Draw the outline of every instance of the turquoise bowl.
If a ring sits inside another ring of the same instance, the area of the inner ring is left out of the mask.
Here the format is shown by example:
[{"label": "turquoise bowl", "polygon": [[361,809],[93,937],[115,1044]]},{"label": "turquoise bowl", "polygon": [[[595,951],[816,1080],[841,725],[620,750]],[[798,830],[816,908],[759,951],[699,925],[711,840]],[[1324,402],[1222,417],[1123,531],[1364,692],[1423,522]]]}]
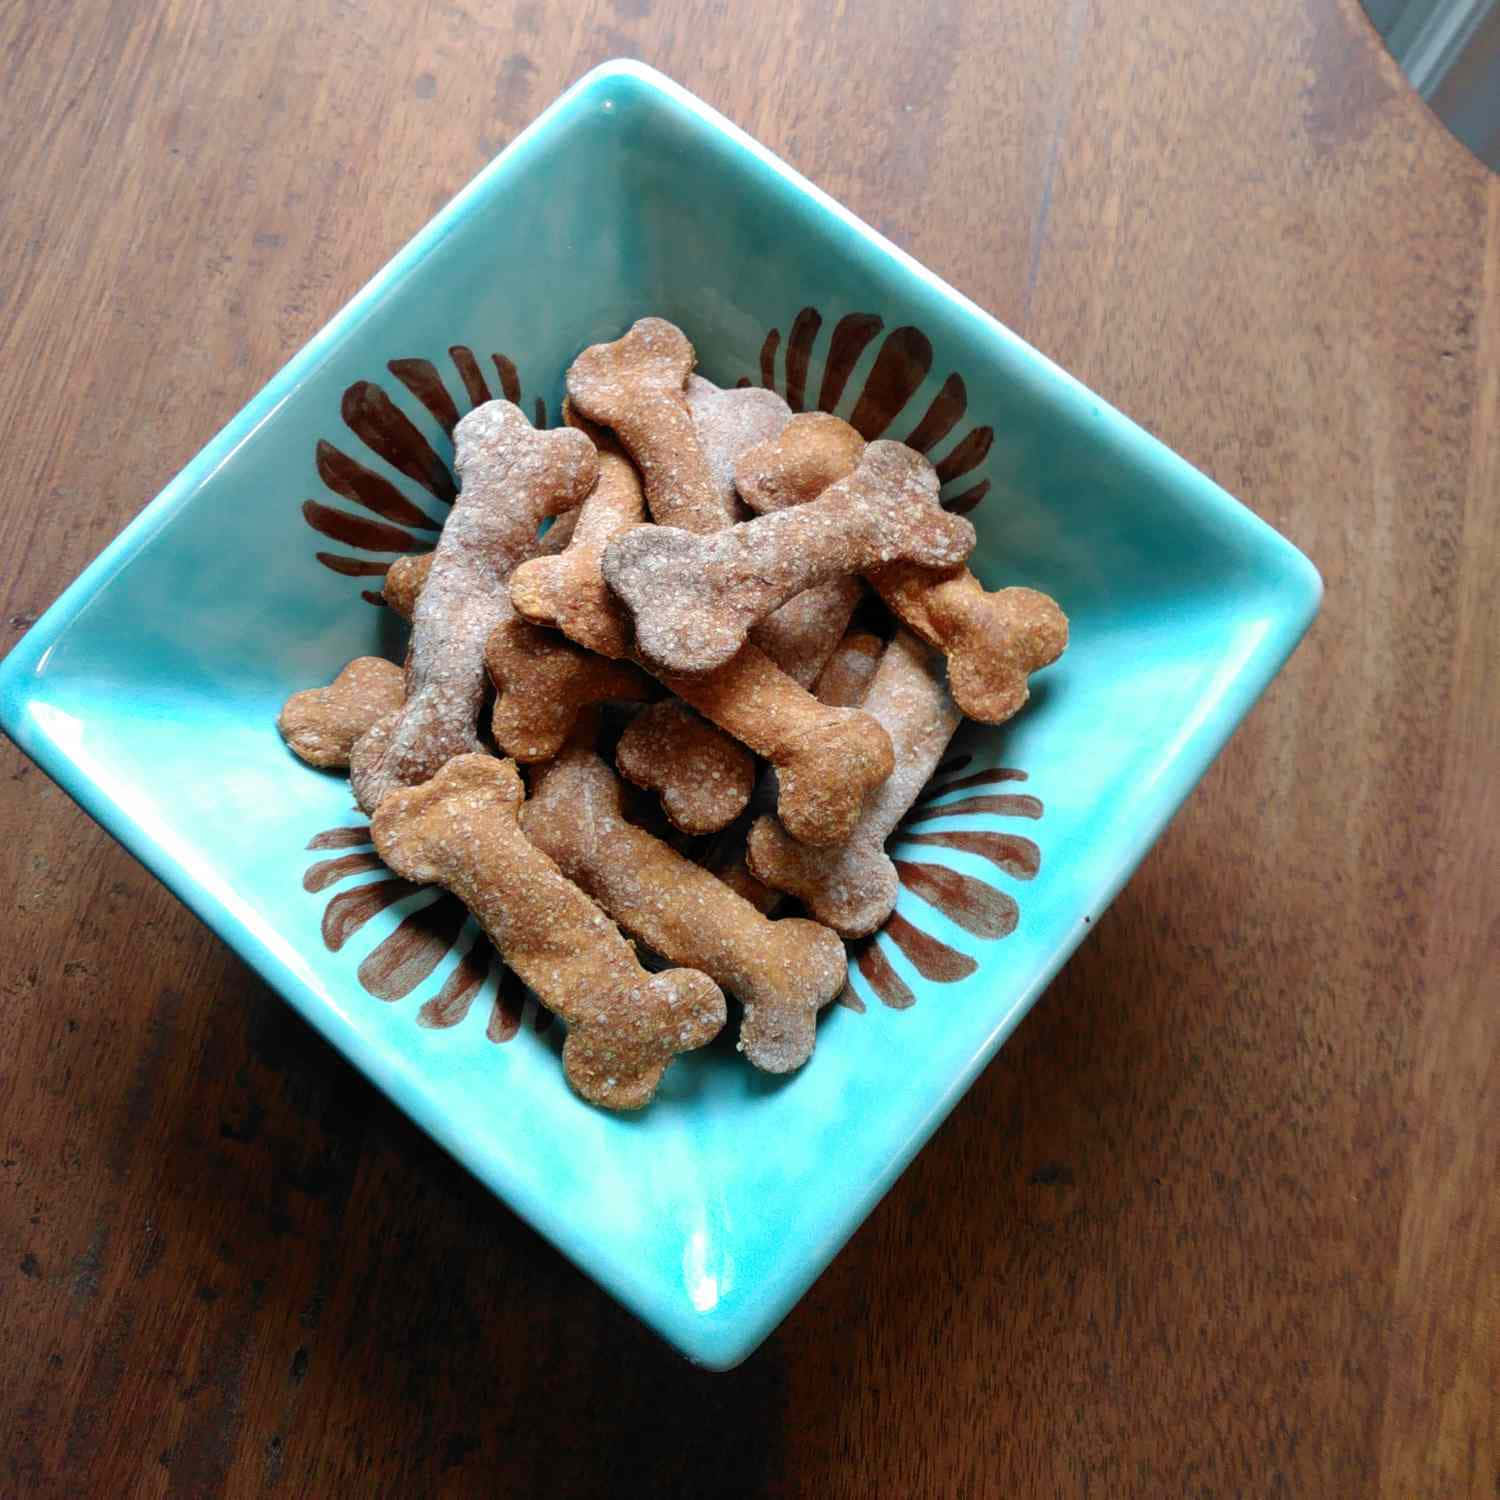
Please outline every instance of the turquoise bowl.
[{"label": "turquoise bowl", "polygon": [[[17,743],[221,935],[323,1035],[525,1219],[695,1362],[725,1369],[749,1354],[808,1287],[959,1098],[1113,897],[1314,618],[1322,585],[1302,554],[1211,482],[672,82],[635,63],[611,63],[586,76],[533,124],[313,339],[82,575],[0,665],[0,722]],[[856,955],[851,996],[825,1013],[813,1062],[785,1081],[755,1074],[724,1041],[678,1063],[649,1111],[620,1119],[582,1105],[558,1068],[559,1027],[521,993],[450,899],[397,882],[375,859],[343,778],[306,769],[283,749],[274,719],[289,692],[326,681],[353,655],[401,651],[400,623],[378,606],[379,575],[396,554],[429,547],[452,493],[450,426],[473,402],[503,393],[555,421],[568,362],[649,311],[686,328],[710,379],[774,384],[797,407],[823,407],[930,451],[950,505],[971,514],[981,539],[972,565],[988,586],[1021,582],[1053,593],[1072,618],[1072,645],[1011,725],[966,730],[893,844],[904,884],[893,921]]]}]

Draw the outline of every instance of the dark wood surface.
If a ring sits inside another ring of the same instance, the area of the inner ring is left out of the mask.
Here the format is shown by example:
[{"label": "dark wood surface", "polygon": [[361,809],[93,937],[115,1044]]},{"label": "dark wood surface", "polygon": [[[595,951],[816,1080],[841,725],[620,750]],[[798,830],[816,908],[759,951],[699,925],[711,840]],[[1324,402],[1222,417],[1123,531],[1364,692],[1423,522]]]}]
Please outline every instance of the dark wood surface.
[{"label": "dark wood surface", "polygon": [[0,1494],[29,1495],[1493,1496],[1500,1493],[1500,1050],[1500,187],[1423,111],[1350,0],[1040,0],[735,6],[680,0],[597,0],[577,6],[376,0],[16,0],[0,9],[0,422],[0,639],[13,641],[140,506],[395,249],[571,79],[608,55],[638,54],[680,79],[1247,501],[1312,554],[1328,581],[1327,608],[1305,644],[1064,975],[820,1283],[747,1366],[712,1376],[683,1365],[441,1154],[10,746],[0,758]]}]

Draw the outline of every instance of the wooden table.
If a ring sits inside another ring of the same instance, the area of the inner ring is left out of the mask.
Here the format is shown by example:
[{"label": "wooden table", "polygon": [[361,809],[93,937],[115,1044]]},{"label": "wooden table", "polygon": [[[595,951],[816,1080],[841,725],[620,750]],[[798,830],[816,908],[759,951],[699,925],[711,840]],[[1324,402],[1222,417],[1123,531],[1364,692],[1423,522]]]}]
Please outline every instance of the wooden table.
[{"label": "wooden table", "polygon": [[13,0],[0,14],[5,83],[0,246],[0,639],[14,640],[139,507],[472,173],[579,72],[613,54],[639,54],[680,79],[1255,507],[1317,560],[1329,597],[1315,630],[1095,933],[926,1151],[775,1337],[740,1371],[708,1376],[681,1363],[431,1145],[15,751],[0,752],[0,1494],[92,1495],[1494,1496],[1500,1488],[1500,1050],[1500,184],[1450,140],[1406,87],[1352,0],[869,3],[598,0],[585,4],[292,0]]}]

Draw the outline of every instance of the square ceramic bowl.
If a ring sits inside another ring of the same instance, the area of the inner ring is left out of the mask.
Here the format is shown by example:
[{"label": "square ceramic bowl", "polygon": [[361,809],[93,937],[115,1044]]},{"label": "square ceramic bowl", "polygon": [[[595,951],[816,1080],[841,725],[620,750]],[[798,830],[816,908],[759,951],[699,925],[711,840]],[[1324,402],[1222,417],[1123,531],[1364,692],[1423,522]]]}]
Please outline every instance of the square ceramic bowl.
[{"label": "square ceramic bowl", "polygon": [[[1315,616],[1321,581],[1304,556],[1228,495],[692,97],[643,66],[611,63],[584,78],[530,127],[308,344],[67,591],[0,667],[0,721],[15,741],[275,986],[304,1017],[521,1215],[691,1359],[721,1369],[744,1358],[785,1315],[952,1107],[1118,890]],[[452,493],[450,428],[463,409],[502,392],[554,422],[570,359],[649,311],[687,329],[711,380],[774,384],[795,407],[823,407],[930,452],[951,506],[971,514],[981,538],[972,565],[989,587],[1019,581],[1054,594],[1072,618],[1072,645],[1011,725],[966,730],[892,847],[904,880],[896,915],[853,966],[853,1001],[825,1012],[812,1064],[785,1081],[755,1074],[724,1042],[680,1061],[642,1117],[617,1118],[580,1104],[562,1081],[558,1028],[522,1000],[455,903],[396,881],[378,864],[343,778],[307,769],[284,750],[274,720],[289,692],[328,680],[354,655],[401,651],[400,627],[374,591],[393,556],[430,547]]]}]

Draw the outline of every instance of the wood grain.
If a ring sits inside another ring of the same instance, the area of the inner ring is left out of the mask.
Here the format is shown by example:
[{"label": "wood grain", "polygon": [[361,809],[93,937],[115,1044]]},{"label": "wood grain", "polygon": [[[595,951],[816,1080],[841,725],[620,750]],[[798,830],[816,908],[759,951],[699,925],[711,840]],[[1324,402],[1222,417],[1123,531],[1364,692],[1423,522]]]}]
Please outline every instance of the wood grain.
[{"label": "wood grain", "polygon": [[0,1102],[0,1492],[31,1495],[372,1495],[1493,1496],[1500,1492],[1500,1065],[1494,1024],[1500,957],[1500,189],[1413,98],[1351,0],[865,3],[795,0],[753,11],[694,0],[476,1],[17,1],[0,11],[6,156],[0,166],[1,640],[13,640],[139,507],[412,232],[571,78],[611,54],[640,55],[678,77],[1245,499],[1312,553],[1330,589],[1320,623],[1088,943],[884,1204],[760,1354],[727,1377],[688,1369],[428,1144],[18,753],[0,751]]}]

